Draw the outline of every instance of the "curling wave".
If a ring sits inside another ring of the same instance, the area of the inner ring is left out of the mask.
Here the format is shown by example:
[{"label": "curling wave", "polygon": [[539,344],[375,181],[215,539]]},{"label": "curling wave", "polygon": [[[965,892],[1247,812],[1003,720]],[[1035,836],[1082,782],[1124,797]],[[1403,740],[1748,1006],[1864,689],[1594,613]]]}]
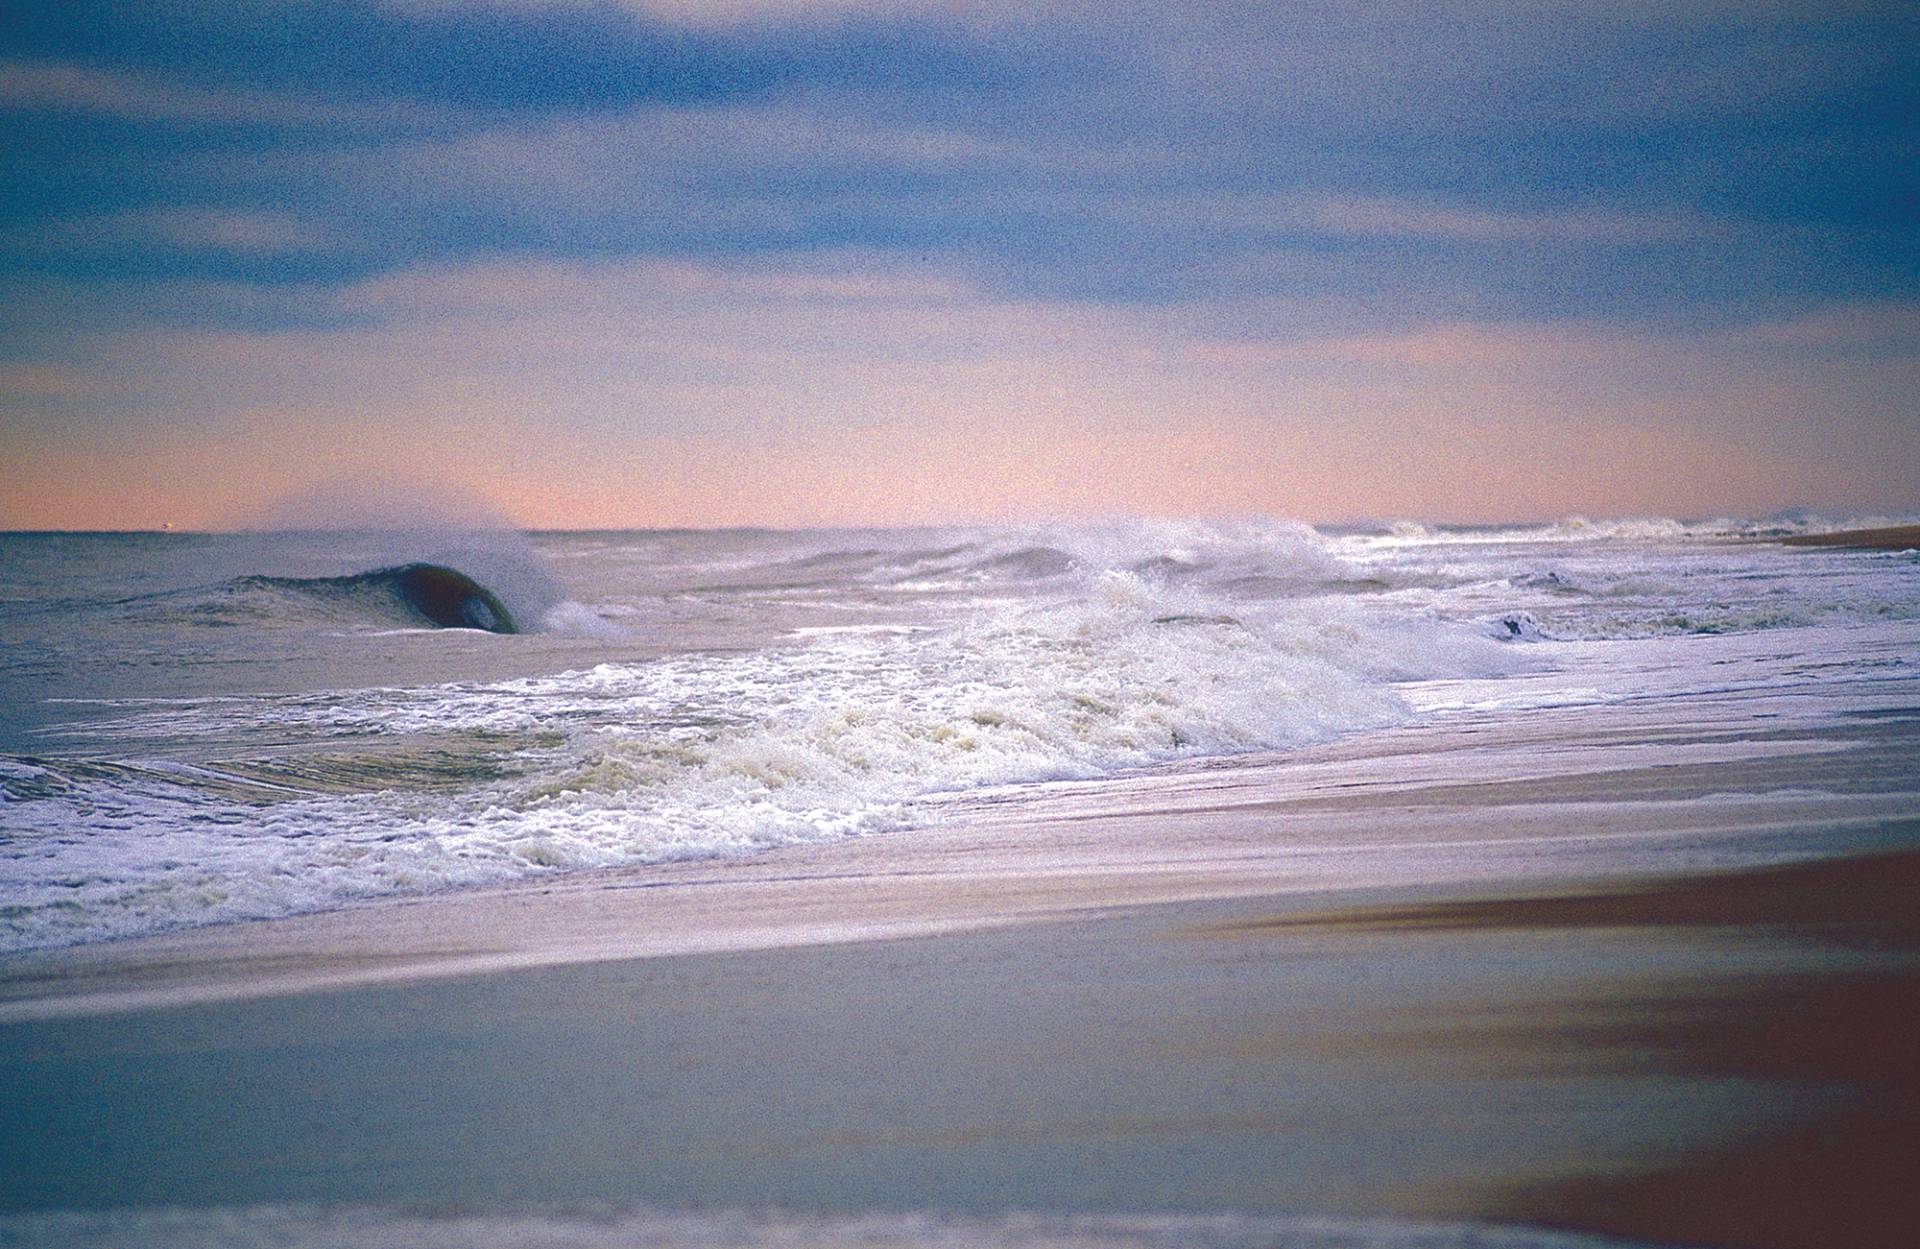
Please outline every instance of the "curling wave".
[{"label": "curling wave", "polygon": [[520,633],[521,626],[497,593],[456,569],[422,561],[344,576],[309,578],[250,576],[235,579],[225,587],[237,595],[259,594],[300,598],[350,611],[361,606],[371,613],[398,616],[437,628],[464,628],[504,634]]}]

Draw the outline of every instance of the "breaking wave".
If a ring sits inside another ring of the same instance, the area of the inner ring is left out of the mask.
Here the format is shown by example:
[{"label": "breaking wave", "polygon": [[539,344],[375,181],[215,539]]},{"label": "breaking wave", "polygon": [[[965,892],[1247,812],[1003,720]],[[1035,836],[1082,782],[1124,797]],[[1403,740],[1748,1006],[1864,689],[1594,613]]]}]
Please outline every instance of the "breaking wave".
[{"label": "breaking wave", "polygon": [[[985,787],[1106,778],[1169,761],[1291,748],[1401,722],[1412,714],[1398,682],[1542,670],[1576,653],[1564,641],[1856,625],[1920,617],[1911,555],[1809,553],[1694,536],[1667,544],[1673,522],[1564,523],[1554,533],[1415,528],[1327,536],[1293,522],[1141,521],[911,530],[337,537],[184,543],[89,538],[101,567],[85,600],[37,600],[38,617],[9,616],[24,637],[17,685],[49,703],[15,725],[0,764],[0,948],[59,945],[211,922],[331,909],[356,900],[590,869],[729,855],[937,823]],[[69,584],[81,540],[16,541],[28,586]],[[546,635],[471,646],[372,636],[433,625]],[[199,554],[191,571],[151,572],[169,548]],[[562,560],[568,589],[546,572]]]},{"label": "breaking wave", "polygon": [[9,904],[0,910],[0,944],[15,948],[64,944],[200,923],[329,909],[356,899],[510,880],[544,872],[703,858],[910,827],[940,818],[940,796],[1012,783],[1099,778],[1165,761],[1291,747],[1404,720],[1409,713],[1392,680],[1497,667],[1513,652],[1466,629],[1369,620],[1346,603],[1234,603],[1120,568],[1085,574],[1074,594],[973,612],[952,626],[817,633],[801,644],[733,652],[679,654],[496,682],[121,703],[88,727],[102,737],[300,743],[296,754],[112,770],[17,757],[0,761],[12,829]]},{"label": "breaking wave", "polygon": [[386,628],[462,629],[502,634],[550,631],[581,631],[584,607],[565,598],[556,584],[537,570],[498,564],[493,571],[477,575],[439,561],[413,560],[343,574],[304,576],[246,573],[211,584],[148,593],[95,605],[102,611],[150,626],[252,627],[307,626]]},{"label": "breaking wave", "polygon": [[1352,540],[1363,546],[1392,546],[1441,544],[1576,543],[1613,543],[1626,544],[1712,540],[1749,541],[1831,533],[1843,530],[1889,528],[1913,524],[1917,518],[1897,516],[1833,517],[1804,513],[1756,519],[1722,518],[1688,520],[1660,517],[1591,519],[1577,515],[1545,523],[1502,525],[1455,525],[1433,526],[1405,520],[1352,534]]},{"label": "breaking wave", "polygon": [[229,582],[223,589],[237,597],[298,602],[305,600],[341,614],[389,617],[439,628],[463,628],[508,634],[522,631],[514,616],[494,592],[456,569],[429,563],[413,563],[344,576],[311,578],[248,576]]}]

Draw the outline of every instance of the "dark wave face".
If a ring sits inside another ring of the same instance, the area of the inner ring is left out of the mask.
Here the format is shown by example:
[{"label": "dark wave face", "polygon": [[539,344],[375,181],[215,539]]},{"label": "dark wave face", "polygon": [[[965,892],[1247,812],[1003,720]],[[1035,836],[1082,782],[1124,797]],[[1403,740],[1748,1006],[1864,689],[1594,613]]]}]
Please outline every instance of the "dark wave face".
[{"label": "dark wave face", "polygon": [[238,590],[265,590],[302,595],[332,603],[374,600],[370,605],[381,607],[398,606],[410,617],[438,628],[465,628],[510,635],[521,631],[513,616],[495,593],[458,570],[432,563],[413,563],[339,577],[295,578],[256,576],[241,578],[232,584]]}]

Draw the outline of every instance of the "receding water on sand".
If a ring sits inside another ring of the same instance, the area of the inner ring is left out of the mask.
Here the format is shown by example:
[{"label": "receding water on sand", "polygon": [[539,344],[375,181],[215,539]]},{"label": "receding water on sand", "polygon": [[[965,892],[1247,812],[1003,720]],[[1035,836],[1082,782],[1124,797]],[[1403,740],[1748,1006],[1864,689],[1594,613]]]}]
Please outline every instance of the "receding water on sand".
[{"label": "receding water on sand", "polygon": [[279,1249],[344,1249],[377,1244],[436,1249],[792,1249],[802,1246],[853,1246],[862,1249],[1633,1249],[1627,1240],[1540,1229],[1362,1219],[1015,1214],[983,1219],[938,1212],[837,1217],[751,1210],[704,1214],[650,1210],[525,1211],[484,1216],[269,1207],[231,1210],[148,1212],[118,1215],[69,1214],[0,1220],[0,1234],[51,1248],[141,1249],[159,1242],[182,1249],[269,1243]]}]

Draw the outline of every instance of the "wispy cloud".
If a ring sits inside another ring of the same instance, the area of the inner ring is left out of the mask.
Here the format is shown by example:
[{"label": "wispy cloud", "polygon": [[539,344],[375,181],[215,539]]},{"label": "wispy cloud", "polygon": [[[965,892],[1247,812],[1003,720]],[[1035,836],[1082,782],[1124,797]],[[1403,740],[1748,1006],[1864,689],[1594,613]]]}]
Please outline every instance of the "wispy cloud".
[{"label": "wispy cloud", "polygon": [[447,113],[400,101],[357,102],[338,98],[209,86],[147,74],[101,69],[60,62],[0,61],[0,109],[66,111],[109,115],[141,122],[204,123],[228,125],[269,125],[416,124],[446,119]]},{"label": "wispy cloud", "polygon": [[1572,244],[1614,246],[1687,242],[1729,232],[1732,226],[1697,213],[1672,210],[1636,212],[1586,208],[1492,208],[1427,198],[1297,191],[1265,193],[1180,191],[1168,195],[1124,198],[1116,202],[1134,220],[1174,218],[1256,236],[1287,234],[1342,238],[1497,244]]},{"label": "wispy cloud", "polygon": [[158,209],[84,215],[0,231],[0,241],[17,247],[90,250],[131,247],[189,252],[223,252],[245,256],[268,257],[339,251],[349,248],[349,242],[332,229],[282,212],[201,207],[171,207]]},{"label": "wispy cloud", "polygon": [[1633,244],[1691,241],[1725,229],[1717,224],[1683,212],[1639,213],[1592,210],[1499,211],[1376,196],[1309,196],[1280,201],[1274,205],[1278,221],[1291,220],[1331,234],[1368,238],[1397,237],[1474,242]]},{"label": "wispy cloud", "polygon": [[[695,29],[724,29],[763,25],[783,25],[841,22],[851,18],[930,19],[969,23],[1030,19],[1060,12],[1066,0],[1052,7],[1037,0],[613,0],[614,4],[650,20]],[[424,13],[493,9],[582,9],[605,4],[607,0],[388,0],[396,8]]]},{"label": "wispy cloud", "polygon": [[80,400],[98,396],[103,388],[99,376],[91,371],[64,365],[39,363],[0,363],[0,398],[29,399]]},{"label": "wispy cloud", "polygon": [[311,222],[276,212],[185,209],[166,209],[148,215],[141,222],[157,238],[187,247],[201,247],[249,253],[285,254],[337,248],[341,241],[337,235]]},{"label": "wispy cloud", "polygon": [[1822,309],[1811,314],[1758,328],[1755,332],[1767,343],[1785,347],[1849,350],[1902,350],[1920,357],[1920,304],[1885,301]]}]

